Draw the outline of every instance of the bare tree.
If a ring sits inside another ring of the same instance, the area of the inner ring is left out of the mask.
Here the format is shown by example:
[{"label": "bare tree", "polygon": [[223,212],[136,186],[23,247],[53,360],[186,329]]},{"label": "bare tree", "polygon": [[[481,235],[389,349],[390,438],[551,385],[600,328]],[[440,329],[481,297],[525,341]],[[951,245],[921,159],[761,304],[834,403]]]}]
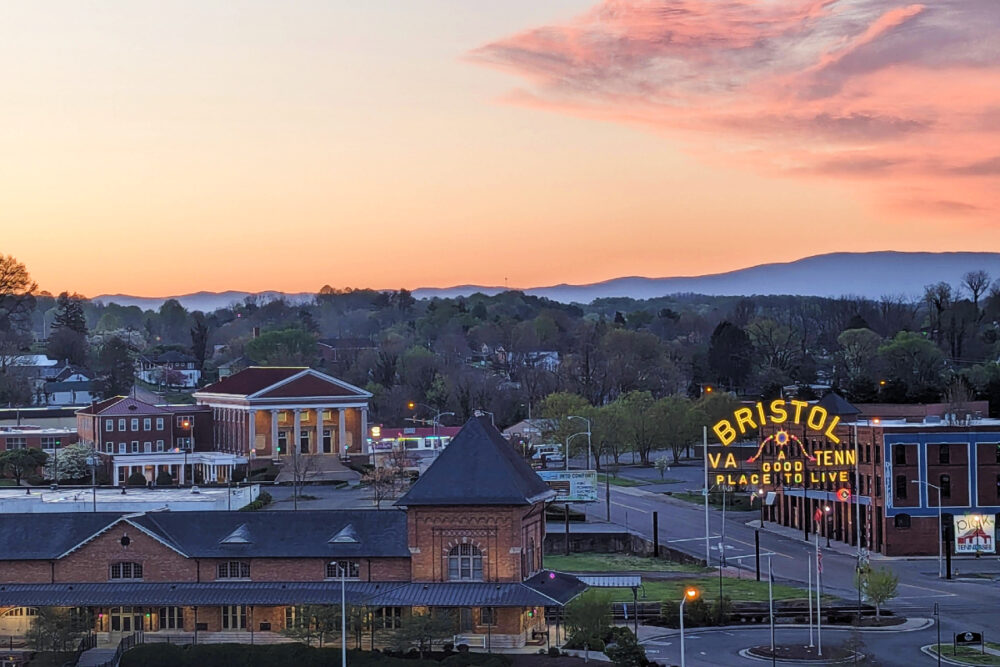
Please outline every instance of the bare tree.
[{"label": "bare tree", "polygon": [[990,286],[991,280],[989,273],[984,270],[976,270],[968,272],[964,275],[962,284],[970,292],[977,315],[979,311],[979,298],[986,293]]},{"label": "bare tree", "polygon": [[924,299],[931,309],[932,327],[935,341],[940,345],[943,333],[942,318],[943,312],[950,307],[953,299],[953,289],[947,282],[940,282],[925,286]]}]

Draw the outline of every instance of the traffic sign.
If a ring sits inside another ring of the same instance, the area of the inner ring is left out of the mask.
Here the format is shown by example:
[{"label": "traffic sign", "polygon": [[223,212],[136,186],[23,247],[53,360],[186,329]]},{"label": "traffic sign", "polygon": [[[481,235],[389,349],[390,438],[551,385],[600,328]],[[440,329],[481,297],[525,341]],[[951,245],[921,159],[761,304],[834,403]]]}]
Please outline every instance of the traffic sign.
[{"label": "traffic sign", "polygon": [[846,502],[850,500],[851,496],[851,492],[849,488],[842,488],[837,490],[836,496],[839,501]]}]

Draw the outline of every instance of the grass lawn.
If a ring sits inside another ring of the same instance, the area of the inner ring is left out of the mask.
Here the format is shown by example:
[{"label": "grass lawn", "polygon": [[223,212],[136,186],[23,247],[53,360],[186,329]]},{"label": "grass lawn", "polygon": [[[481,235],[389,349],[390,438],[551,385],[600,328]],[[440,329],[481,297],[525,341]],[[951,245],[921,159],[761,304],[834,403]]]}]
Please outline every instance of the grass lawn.
[{"label": "grass lawn", "polygon": [[[632,487],[646,485],[650,483],[646,481],[642,481],[624,477],[610,477],[610,485],[625,487]],[[599,481],[604,481],[603,479]]]},{"label": "grass lawn", "polygon": [[[760,505],[756,504],[752,507],[749,505],[749,494],[741,494],[731,495],[727,494],[726,499],[726,507],[727,511],[760,511]],[[704,496],[698,492],[673,492],[671,497],[699,505],[703,505],[704,501]],[[713,493],[709,495],[709,505],[721,510],[722,505],[721,498],[721,494]]]},{"label": "grass lawn", "polygon": [[75,655],[75,651],[59,652],[46,651],[36,653],[30,662],[32,667],[62,667],[66,662],[71,660]]},{"label": "grass lawn", "polygon": [[16,486],[15,480],[11,479],[4,478],[0,478],[0,487],[11,487]]},{"label": "grass lawn", "polygon": [[[958,646],[955,654],[952,644],[940,644],[941,656],[956,661],[971,665],[1000,665],[1000,656],[988,654],[982,654],[978,646],[974,647],[970,646]],[[986,642],[986,646],[993,649],[1000,649],[1000,645],[992,642]],[[932,645],[930,650],[934,651],[936,647]]]},{"label": "grass lawn", "polygon": [[[639,592],[640,601],[680,600],[683,590],[689,586],[697,587],[708,600],[714,599],[718,596],[719,584],[719,577],[705,576],[685,580],[645,581]],[[752,579],[735,579],[727,577],[723,579],[723,594],[735,601],[766,601],[768,597],[768,582],[758,582]],[[603,593],[610,593],[612,602],[630,602],[634,600],[631,588],[618,588],[596,589],[591,588],[583,595],[599,595]],[[786,585],[773,584],[774,599],[781,600],[805,598],[806,591]]]},{"label": "grass lawn", "polygon": [[698,565],[677,563],[659,559],[613,554],[591,553],[580,553],[567,556],[563,555],[547,555],[544,560],[546,568],[569,572],[575,572],[610,573],[628,571],[644,571],[704,573],[706,569]]}]

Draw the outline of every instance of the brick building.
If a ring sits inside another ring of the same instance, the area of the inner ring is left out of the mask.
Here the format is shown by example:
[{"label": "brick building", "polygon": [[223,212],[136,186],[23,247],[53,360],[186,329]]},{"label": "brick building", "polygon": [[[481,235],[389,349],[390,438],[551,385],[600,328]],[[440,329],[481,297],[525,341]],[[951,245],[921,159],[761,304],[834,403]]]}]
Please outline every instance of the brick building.
[{"label": "brick building", "polygon": [[76,429],[48,427],[24,424],[20,425],[0,426],[0,451],[30,448],[38,448],[50,451],[76,443],[78,438]]},{"label": "brick building", "polygon": [[486,420],[471,419],[447,449],[393,509],[242,513],[230,512],[185,513],[0,515],[0,634],[22,632],[37,606],[83,607],[93,613],[95,632],[124,633],[139,630],[169,633],[278,631],[294,623],[301,604],[339,604],[342,584],[348,603],[365,608],[366,635],[372,642],[407,614],[451,612],[458,640],[473,644],[489,642],[493,648],[523,645],[545,626],[545,607],[561,607],[586,588],[575,577],[543,570],[544,505],[554,494]]},{"label": "brick building", "polygon": [[[972,402],[959,408],[945,404],[929,405],[851,404],[830,393],[818,404],[839,421],[832,432],[839,444],[807,425],[765,424],[760,430],[763,462],[774,461],[778,451],[774,438],[781,430],[803,443],[809,453],[823,452],[814,462],[804,458],[805,477],[800,483],[777,484],[765,510],[767,519],[802,530],[805,537],[817,529],[822,537],[847,542],[888,556],[938,555],[938,487],[945,531],[956,516],[996,517],[1000,511],[1000,420],[982,418],[989,411],[986,402]],[[846,503],[837,499],[837,490],[849,488],[852,497]],[[857,485],[852,458],[857,450]],[[742,461],[743,468],[757,467]]]}]

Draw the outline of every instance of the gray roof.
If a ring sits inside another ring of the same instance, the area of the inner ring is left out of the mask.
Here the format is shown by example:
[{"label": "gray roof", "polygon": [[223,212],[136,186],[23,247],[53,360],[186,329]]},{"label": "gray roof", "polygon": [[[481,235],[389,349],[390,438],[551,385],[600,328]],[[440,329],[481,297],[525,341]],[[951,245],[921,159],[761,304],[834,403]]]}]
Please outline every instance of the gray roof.
[{"label": "gray roof", "polygon": [[831,391],[826,394],[818,401],[818,405],[826,409],[829,414],[835,416],[848,417],[853,418],[862,412],[856,407],[851,404],[838,394]]},{"label": "gray roof", "polygon": [[474,417],[468,421],[428,469],[396,504],[400,506],[511,505],[528,505],[553,497],[554,493],[485,417]]},{"label": "gray roof", "polygon": [[[318,582],[240,582],[162,583],[124,582],[55,584],[0,584],[0,606],[112,606],[124,604],[143,606],[208,606],[228,604],[265,605],[300,604],[332,604],[340,602],[341,584],[337,581]],[[346,601],[354,605],[463,607],[484,606],[512,607],[555,606],[566,604],[563,600],[546,595],[524,583],[462,583],[456,582],[430,583],[346,581],[344,586]],[[587,586],[569,575],[559,574],[576,582],[574,597]]]},{"label": "gray roof", "polygon": [[[243,557],[273,558],[409,557],[405,511],[391,510],[345,510],[282,512],[234,512],[200,511],[178,513],[160,512],[128,515],[104,513],[53,513],[0,515],[0,560],[54,559],[77,547],[120,521],[125,521],[186,556],[196,558]],[[353,534],[357,541],[332,540],[338,534]]]}]

